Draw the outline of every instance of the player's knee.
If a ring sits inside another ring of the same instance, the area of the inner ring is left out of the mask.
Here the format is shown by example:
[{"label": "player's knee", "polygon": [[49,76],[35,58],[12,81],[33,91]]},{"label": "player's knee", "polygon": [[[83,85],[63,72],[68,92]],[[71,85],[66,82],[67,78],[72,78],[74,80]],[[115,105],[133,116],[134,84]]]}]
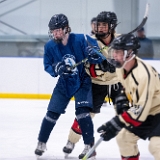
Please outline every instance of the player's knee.
[{"label": "player's knee", "polygon": [[123,146],[124,144],[123,136],[119,131],[119,133],[116,137],[116,139],[118,146]]},{"label": "player's knee", "polygon": [[160,137],[152,137],[150,140],[149,146],[149,150],[152,155],[154,156],[155,160],[159,160],[160,158],[160,151],[159,153],[160,149]]},{"label": "player's knee", "polygon": [[83,114],[88,114],[90,112],[90,108],[88,107],[78,107],[80,108],[76,108],[76,114],[75,112],[76,116]]},{"label": "player's knee", "polygon": [[80,123],[81,119],[83,122],[83,120],[87,121],[85,120],[89,121],[87,122],[91,121],[90,110],[88,107],[80,107],[76,109],[76,117],[78,122]]},{"label": "player's knee", "polygon": [[[90,113],[90,114],[89,116],[89,111],[91,111],[87,108],[89,107],[84,107],[86,108],[80,108],[76,109],[76,113],[77,119],[79,116],[80,120],[82,118],[87,118],[85,117],[90,116],[91,118],[94,117],[95,114],[94,113]],[[73,123],[71,128],[73,133],[74,132],[77,134],[81,135],[82,133],[80,126],[76,118],[75,119]]]},{"label": "player's knee", "polygon": [[126,146],[128,144],[132,144],[134,147],[137,143],[138,137],[136,136],[132,133],[125,129],[122,129],[118,134],[116,137],[116,140],[119,146]]},{"label": "player's knee", "polygon": [[47,111],[45,118],[46,120],[55,122],[56,124],[56,122],[60,116],[60,114],[50,111]]}]

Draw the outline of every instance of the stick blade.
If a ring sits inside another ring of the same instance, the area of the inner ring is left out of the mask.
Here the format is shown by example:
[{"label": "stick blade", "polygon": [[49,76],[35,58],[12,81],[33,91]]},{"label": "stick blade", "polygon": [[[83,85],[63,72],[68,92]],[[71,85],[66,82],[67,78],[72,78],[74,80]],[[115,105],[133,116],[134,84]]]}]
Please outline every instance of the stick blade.
[{"label": "stick blade", "polygon": [[149,3],[147,3],[146,6],[144,17],[142,21],[138,27],[137,27],[133,30],[126,34],[131,34],[137,31],[143,27],[146,23],[148,18],[149,7]]}]

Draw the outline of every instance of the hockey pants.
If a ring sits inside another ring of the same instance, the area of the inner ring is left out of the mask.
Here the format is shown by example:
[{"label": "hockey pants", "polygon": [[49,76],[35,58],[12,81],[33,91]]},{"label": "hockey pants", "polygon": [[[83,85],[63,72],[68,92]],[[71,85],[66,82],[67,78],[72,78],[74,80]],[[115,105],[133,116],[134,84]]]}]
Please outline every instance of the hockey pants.
[{"label": "hockey pants", "polygon": [[[120,153],[122,157],[122,160],[139,160],[139,151],[138,147],[137,142],[140,138],[134,134],[130,132],[124,128],[123,128],[116,137],[116,139],[119,149]],[[160,160],[160,137],[153,137],[150,139],[149,146],[149,150],[152,155],[153,155],[155,160]]]}]

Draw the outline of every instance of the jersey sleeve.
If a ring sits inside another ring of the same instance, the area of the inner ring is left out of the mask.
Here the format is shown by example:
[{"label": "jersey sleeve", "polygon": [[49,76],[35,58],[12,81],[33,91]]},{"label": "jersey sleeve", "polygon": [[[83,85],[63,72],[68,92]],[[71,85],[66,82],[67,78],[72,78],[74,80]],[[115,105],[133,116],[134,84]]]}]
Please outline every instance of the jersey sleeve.
[{"label": "jersey sleeve", "polygon": [[54,70],[53,69],[52,65],[54,64],[54,59],[50,56],[54,53],[51,53],[51,51],[48,46],[49,45],[45,45],[44,48],[44,56],[43,60],[44,66],[44,70],[48,73],[53,77],[57,77],[57,76]]}]

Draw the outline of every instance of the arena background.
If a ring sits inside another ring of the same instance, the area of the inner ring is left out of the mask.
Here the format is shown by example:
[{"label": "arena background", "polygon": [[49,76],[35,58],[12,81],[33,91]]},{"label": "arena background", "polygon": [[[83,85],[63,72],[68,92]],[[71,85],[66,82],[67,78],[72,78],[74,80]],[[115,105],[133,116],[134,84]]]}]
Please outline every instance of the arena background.
[{"label": "arena background", "polygon": [[160,21],[159,17],[160,13],[159,7],[160,5],[160,0],[140,0],[89,0],[22,0],[0,0],[0,76],[1,74],[0,83],[0,98],[34,98],[47,99],[49,98],[56,83],[57,79],[55,79],[45,72],[43,68],[43,46],[48,40],[48,22],[53,15],[57,13],[62,13],[68,16],[72,32],[89,34],[91,29],[90,24],[90,19],[102,11],[112,11],[116,13],[120,23],[116,29],[117,33],[127,33],[136,27],[142,20],[144,15],[146,5],[147,1],[150,4],[148,21],[145,26],[146,35],[153,40],[154,50],[154,59],[147,61],[153,65],[160,72],[159,68],[160,50],[160,29],[159,31]]}]

